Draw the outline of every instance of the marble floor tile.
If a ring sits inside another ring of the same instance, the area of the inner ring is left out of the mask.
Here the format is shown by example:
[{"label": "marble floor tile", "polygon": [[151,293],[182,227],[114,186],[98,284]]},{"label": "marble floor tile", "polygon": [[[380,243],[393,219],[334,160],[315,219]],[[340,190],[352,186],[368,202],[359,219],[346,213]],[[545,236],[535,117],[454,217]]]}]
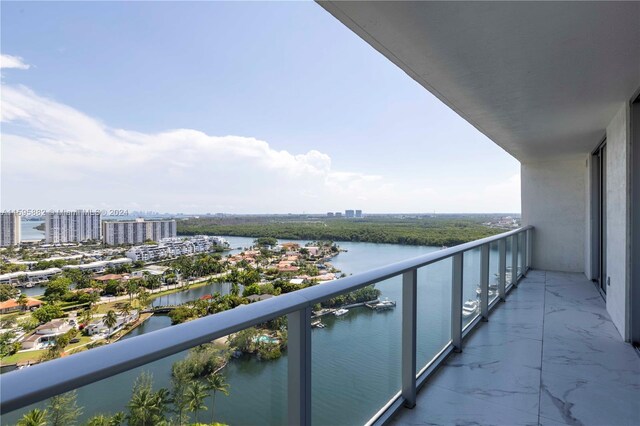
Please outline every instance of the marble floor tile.
[{"label": "marble floor tile", "polygon": [[610,383],[605,386],[596,381],[585,378],[570,377],[551,372],[543,371],[541,385],[540,416],[546,418],[572,425],[638,425],[640,421],[640,392],[631,390],[627,387]]},{"label": "marble floor tile", "polygon": [[556,425],[640,425],[640,358],[633,348],[624,342],[607,313],[605,303],[595,286],[581,274],[543,271],[529,271],[528,276],[508,294],[506,303],[499,303],[491,313],[488,322],[480,324],[465,340],[462,353],[452,355],[418,395],[417,406],[412,410],[402,409],[391,422],[396,424],[491,425],[523,424]]},{"label": "marble floor tile", "polygon": [[492,403],[485,400],[462,394],[448,389],[435,386],[431,386],[419,393],[420,403],[412,409],[404,409],[393,419],[395,425],[472,425],[501,426],[538,425],[538,415],[516,410],[511,407]]}]

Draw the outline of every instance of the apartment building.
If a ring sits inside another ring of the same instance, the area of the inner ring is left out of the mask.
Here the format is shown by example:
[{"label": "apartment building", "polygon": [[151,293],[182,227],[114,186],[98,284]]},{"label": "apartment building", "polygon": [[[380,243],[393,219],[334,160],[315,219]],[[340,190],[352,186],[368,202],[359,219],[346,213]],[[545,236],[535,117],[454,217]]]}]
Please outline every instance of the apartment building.
[{"label": "apartment building", "polygon": [[16,212],[8,212],[4,213],[0,213],[0,247],[15,246],[19,245],[21,240],[21,216]]},{"label": "apartment building", "polygon": [[176,220],[146,220],[139,218],[139,219],[128,221],[112,221],[102,223],[102,234],[103,242],[108,245],[136,244],[140,244],[146,241],[159,241],[165,238],[176,238]]},{"label": "apartment building", "polygon": [[81,210],[69,211],[50,212],[45,215],[45,242],[51,244],[58,244],[76,242],[83,242],[87,241],[100,240],[100,233],[101,213],[97,212]]},{"label": "apartment building", "polygon": [[192,254],[209,252],[215,247],[225,247],[229,245],[223,238],[215,236],[209,236],[200,235],[192,237],[178,238],[175,237],[162,239],[159,244],[149,245],[142,245],[133,247],[125,254],[128,258],[134,261],[152,261]]}]

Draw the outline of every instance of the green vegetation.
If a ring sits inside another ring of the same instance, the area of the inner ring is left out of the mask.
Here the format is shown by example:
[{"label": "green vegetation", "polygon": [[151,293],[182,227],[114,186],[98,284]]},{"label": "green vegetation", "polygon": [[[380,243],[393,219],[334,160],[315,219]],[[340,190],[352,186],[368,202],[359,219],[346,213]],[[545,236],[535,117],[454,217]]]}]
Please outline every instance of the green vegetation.
[{"label": "green vegetation", "polygon": [[59,306],[52,304],[46,304],[32,312],[32,316],[40,323],[45,323],[50,321],[56,318],[60,318],[64,315],[62,310]]},{"label": "green vegetation", "polygon": [[9,285],[0,285],[0,302],[3,302],[14,298],[19,294],[19,290]]},{"label": "green vegetation", "polygon": [[55,396],[48,400],[47,408],[43,410],[39,409],[34,409],[28,412],[18,421],[17,425],[22,426],[64,426],[77,424],[77,420],[83,410],[77,406],[77,396],[75,391],[67,393]]},{"label": "green vegetation", "polygon": [[17,264],[6,262],[1,262],[0,265],[0,274],[4,274],[9,273],[25,271],[27,270],[27,266],[25,265]]},{"label": "green vegetation", "polygon": [[347,294],[341,295],[321,303],[322,307],[327,308],[334,308],[349,304],[360,303],[374,300],[379,298],[381,291],[377,289],[372,285],[370,285]]},{"label": "green vegetation", "polygon": [[502,230],[481,225],[488,218],[484,216],[437,217],[404,218],[387,216],[354,220],[340,219],[312,219],[301,217],[284,218],[286,217],[270,217],[194,218],[178,222],[178,233],[184,235],[193,235],[200,234],[237,236],[271,238],[346,241],[439,246],[444,245],[451,246],[497,234]]},{"label": "green vegetation", "polygon": [[8,331],[0,334],[0,357],[3,358],[13,355],[21,348],[21,344],[18,342],[10,342],[15,336],[15,332],[11,331]]},{"label": "green vegetation", "polygon": [[[204,402],[211,396],[211,424],[219,424],[214,421],[215,398],[218,393],[229,395],[229,387],[224,376],[215,370],[201,377],[195,377],[176,367],[182,360],[174,365],[171,385],[171,389],[164,388],[154,389],[153,377],[149,372],[142,372],[134,381],[130,400],[126,407],[126,411],[113,414],[98,413],[89,418],[85,424],[89,426],[117,426],[121,425],[138,426],[175,425],[200,424],[198,419],[201,412],[209,409]],[[50,398],[45,409],[34,409],[24,414],[17,424],[23,426],[61,426],[76,425],[83,409],[77,405],[77,397],[76,390]],[[194,423],[190,422],[189,413],[193,415]],[[209,349],[197,349],[206,353]]]}]

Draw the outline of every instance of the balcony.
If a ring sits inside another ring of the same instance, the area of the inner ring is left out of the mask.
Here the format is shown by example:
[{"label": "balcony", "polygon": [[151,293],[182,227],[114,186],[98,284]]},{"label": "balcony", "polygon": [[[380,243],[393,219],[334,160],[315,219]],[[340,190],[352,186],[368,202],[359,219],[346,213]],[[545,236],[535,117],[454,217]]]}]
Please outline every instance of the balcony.
[{"label": "balcony", "polygon": [[[107,393],[102,385],[113,379],[129,393],[132,383],[121,374],[137,368],[155,369],[166,359],[179,359],[186,350],[261,323],[286,315],[288,320],[288,343],[285,378],[279,377],[269,390],[263,389],[273,401],[272,424],[327,424],[334,418],[330,407],[313,397],[318,374],[329,375],[330,371],[312,372],[323,360],[315,359],[311,328],[312,308],[318,302],[373,284],[389,281],[401,291],[398,306],[401,322],[397,335],[391,322],[388,330],[375,330],[379,334],[397,336],[398,348],[391,339],[387,351],[398,351],[397,365],[385,365],[386,370],[375,373],[383,376],[384,389],[361,389],[357,383],[372,370],[350,370],[343,379],[356,386],[335,390],[345,407],[354,404],[380,404],[350,413],[341,413],[341,424],[400,424],[632,424],[640,420],[640,359],[631,346],[622,342],[593,283],[578,274],[529,270],[534,236],[532,226],[424,255],[329,283],[319,285],[42,364],[2,375],[1,413],[15,422],[17,409],[20,413],[49,397],[96,383],[97,388],[83,388],[84,397],[102,397],[101,407],[127,408],[120,395]],[[450,280],[435,285],[442,290],[448,305],[446,318],[432,318],[425,324],[424,299],[436,299],[435,294],[424,294],[425,286],[434,280],[434,267],[443,270]],[[466,302],[470,282],[479,283],[477,309],[470,310]],[[256,395],[253,389],[251,395],[240,395],[249,410]],[[432,329],[443,329],[447,329],[435,344]],[[336,348],[349,353],[349,346]]]},{"label": "balcony", "polygon": [[[281,296],[3,375],[0,396],[3,421],[60,393],[83,388],[85,400],[98,399],[102,408],[125,409],[132,382],[122,376],[145,367],[166,373],[188,349],[285,315],[288,323],[288,347],[282,370],[261,369],[260,387],[233,390],[247,411],[259,411],[265,424],[573,424],[640,424],[640,359],[630,343],[640,344],[640,195],[640,85],[638,61],[640,5],[636,2],[319,2],[321,6],[424,87],[521,162],[523,228]],[[328,342],[310,331],[313,305],[373,284],[394,288],[399,297],[393,322]],[[340,371],[330,369],[327,360],[314,356],[320,344],[336,345],[330,356],[356,360]],[[365,353],[355,353],[350,341],[372,339]],[[112,380],[122,392],[106,392],[101,383]],[[319,400],[318,384],[329,381],[323,399]],[[368,386],[363,377],[377,376],[376,386]],[[465,303],[476,296],[475,286],[479,287],[478,305]],[[383,350],[391,361],[375,356]],[[232,424],[251,423],[229,417]],[[87,395],[86,386],[98,386]],[[600,292],[590,280],[598,280]]]},{"label": "balcony", "polygon": [[606,310],[604,301],[594,285],[581,274],[538,271],[529,271],[505,304],[501,304],[490,316],[490,322],[476,329],[464,344],[464,351],[449,358],[418,395],[416,408],[401,410],[391,424],[466,424],[553,425],[560,424],[631,425],[640,422],[640,358],[631,346],[622,342]]}]

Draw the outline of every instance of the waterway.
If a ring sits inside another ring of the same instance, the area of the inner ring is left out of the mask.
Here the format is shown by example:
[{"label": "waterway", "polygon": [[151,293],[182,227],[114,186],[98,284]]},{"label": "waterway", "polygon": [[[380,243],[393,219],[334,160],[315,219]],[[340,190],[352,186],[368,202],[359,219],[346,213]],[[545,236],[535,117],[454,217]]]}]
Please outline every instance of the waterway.
[{"label": "waterway", "polygon": [[[400,389],[401,289],[400,277],[376,284],[384,296],[398,303],[394,311],[374,312],[364,308],[355,308],[343,317],[323,317],[326,328],[312,330],[312,422],[317,425],[351,425],[365,422]],[[261,361],[248,357],[232,360],[223,371],[230,386],[230,396],[217,396],[215,415],[217,421],[233,425],[286,424],[287,358],[286,353],[276,361]],[[451,260],[446,260],[421,269],[418,273],[418,369],[422,368],[450,339],[451,273]],[[83,419],[98,413],[111,413],[126,409],[134,379],[144,370],[153,374],[156,388],[170,386],[171,364],[187,355],[183,352],[87,386],[78,390],[78,404],[84,407]],[[330,261],[333,265],[349,275],[398,261],[432,252],[440,248],[366,243],[337,242],[345,251]],[[479,273],[479,252],[475,250],[465,255],[464,268],[464,300],[475,299]],[[215,284],[163,297],[159,304],[171,304],[194,299],[203,294],[228,291],[228,285]],[[169,317],[156,315],[124,338],[128,339],[170,326]],[[251,244],[251,238],[227,237],[233,247],[245,247]],[[497,247],[492,247],[490,261],[491,277],[497,270]],[[20,413],[10,413],[2,417],[2,424],[14,424]],[[210,421],[210,410],[200,414],[200,419]]]},{"label": "waterway", "polygon": [[21,241],[27,241],[40,240],[44,239],[44,232],[34,228],[44,223],[44,221],[31,221],[21,220]]}]

